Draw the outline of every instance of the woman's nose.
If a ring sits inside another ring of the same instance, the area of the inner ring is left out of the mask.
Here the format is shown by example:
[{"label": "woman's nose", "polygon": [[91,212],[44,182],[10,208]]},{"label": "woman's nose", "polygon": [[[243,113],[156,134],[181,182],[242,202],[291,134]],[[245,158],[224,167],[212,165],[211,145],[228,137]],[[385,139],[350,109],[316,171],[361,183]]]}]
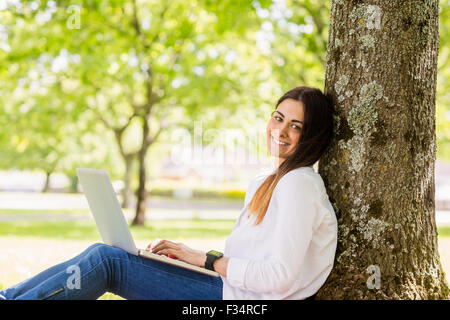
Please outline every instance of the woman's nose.
[{"label": "woman's nose", "polygon": [[284,138],[288,136],[288,125],[286,124],[281,124],[281,126],[279,128],[279,135],[280,137],[284,137]]},{"label": "woman's nose", "polygon": [[271,131],[272,135],[276,138],[286,138],[288,135],[287,130],[287,126],[283,125],[284,124],[279,124],[279,125],[272,129]]}]

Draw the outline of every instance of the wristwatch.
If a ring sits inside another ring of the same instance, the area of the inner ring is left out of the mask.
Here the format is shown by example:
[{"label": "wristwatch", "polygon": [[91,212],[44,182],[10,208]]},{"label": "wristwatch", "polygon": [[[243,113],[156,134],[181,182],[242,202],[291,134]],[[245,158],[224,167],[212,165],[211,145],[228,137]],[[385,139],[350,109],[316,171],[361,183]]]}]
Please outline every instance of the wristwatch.
[{"label": "wristwatch", "polygon": [[213,250],[211,250],[206,254],[207,256],[205,264],[205,268],[209,270],[215,271],[213,265],[215,261],[223,256],[223,253]]}]

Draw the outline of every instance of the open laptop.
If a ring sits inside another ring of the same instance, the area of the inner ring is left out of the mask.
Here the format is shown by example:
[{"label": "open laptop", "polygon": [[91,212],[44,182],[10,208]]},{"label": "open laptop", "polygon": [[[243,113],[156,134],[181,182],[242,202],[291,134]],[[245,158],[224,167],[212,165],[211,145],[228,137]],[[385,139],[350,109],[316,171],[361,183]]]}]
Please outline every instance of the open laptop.
[{"label": "open laptop", "polygon": [[219,273],[162,255],[155,254],[145,250],[137,248],[114,190],[108,174],[105,170],[78,168],[76,170],[84,192],[98,229],[104,243],[124,250],[131,254],[163,262],[205,274],[218,277]]}]

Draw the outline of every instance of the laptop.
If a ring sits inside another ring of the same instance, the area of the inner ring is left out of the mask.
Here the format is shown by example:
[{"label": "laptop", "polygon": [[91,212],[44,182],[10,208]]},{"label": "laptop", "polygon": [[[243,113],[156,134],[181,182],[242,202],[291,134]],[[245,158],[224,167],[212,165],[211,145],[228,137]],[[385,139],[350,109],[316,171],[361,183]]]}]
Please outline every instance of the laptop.
[{"label": "laptop", "polygon": [[114,190],[109,175],[105,170],[101,170],[84,168],[77,168],[76,171],[95,221],[100,234],[104,243],[108,245],[122,249],[131,254],[173,265],[191,270],[211,276],[219,277],[219,273],[162,255],[155,254],[145,250],[137,248]]}]

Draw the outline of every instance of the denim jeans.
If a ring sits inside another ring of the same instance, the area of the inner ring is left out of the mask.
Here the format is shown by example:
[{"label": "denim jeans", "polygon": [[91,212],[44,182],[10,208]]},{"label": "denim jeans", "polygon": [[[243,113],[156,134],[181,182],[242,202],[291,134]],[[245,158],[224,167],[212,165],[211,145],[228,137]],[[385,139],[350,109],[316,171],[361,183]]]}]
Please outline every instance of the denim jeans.
[{"label": "denim jeans", "polygon": [[178,299],[193,300],[199,299],[206,300],[222,300],[222,281],[220,277],[214,277],[154,260],[132,255],[123,250],[106,245],[97,243],[91,246],[77,256],[67,261],[52,267],[14,286],[0,292],[0,299],[27,299],[31,300],[38,299],[96,299],[106,292],[111,292],[126,299],[137,299],[174,300]]}]

